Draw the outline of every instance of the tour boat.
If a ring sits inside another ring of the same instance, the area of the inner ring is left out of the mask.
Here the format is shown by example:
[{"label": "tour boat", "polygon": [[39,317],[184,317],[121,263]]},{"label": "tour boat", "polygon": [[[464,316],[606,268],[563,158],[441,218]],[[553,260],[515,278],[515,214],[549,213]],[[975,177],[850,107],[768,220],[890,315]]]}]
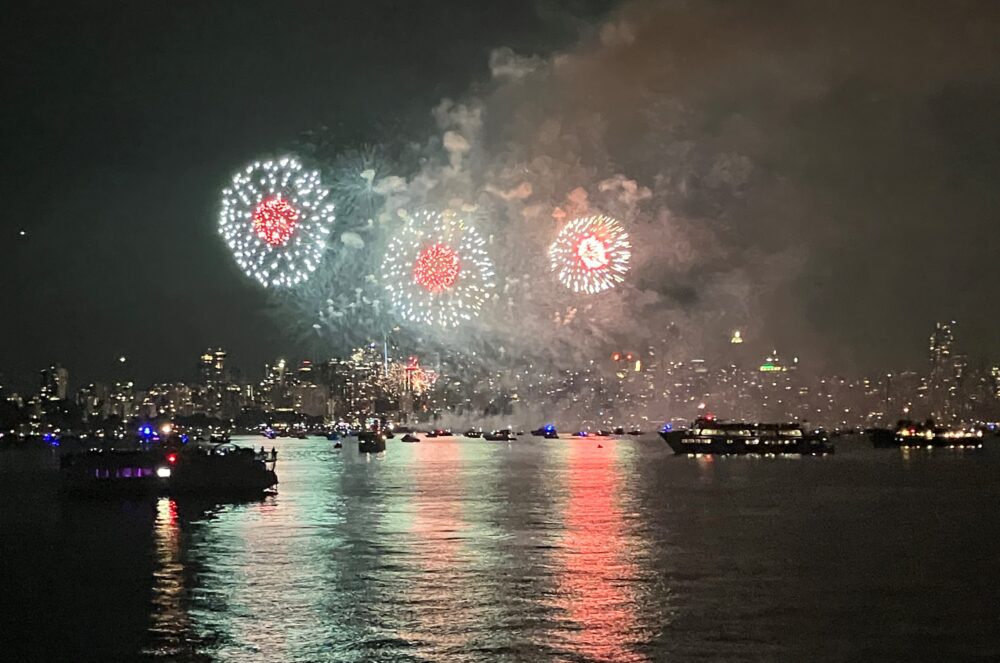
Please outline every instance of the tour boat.
[{"label": "tour boat", "polygon": [[875,448],[938,448],[961,449],[982,449],[982,430],[972,428],[937,426],[931,419],[922,424],[906,420],[900,420],[895,429],[872,429],[867,432]]},{"label": "tour boat", "polygon": [[810,455],[823,455],[833,453],[834,449],[823,432],[807,432],[799,424],[731,422],[722,422],[707,418],[698,418],[690,428],[673,429],[668,425],[659,433],[676,454],[768,455],[787,454]]},{"label": "tour boat", "polygon": [[80,453],[68,454],[59,459],[63,490],[73,493],[139,495],[178,494],[259,496],[279,483],[275,472],[276,454],[269,455],[229,443],[210,445],[193,445],[176,450],[165,444],[152,449],[134,450],[93,449]]}]

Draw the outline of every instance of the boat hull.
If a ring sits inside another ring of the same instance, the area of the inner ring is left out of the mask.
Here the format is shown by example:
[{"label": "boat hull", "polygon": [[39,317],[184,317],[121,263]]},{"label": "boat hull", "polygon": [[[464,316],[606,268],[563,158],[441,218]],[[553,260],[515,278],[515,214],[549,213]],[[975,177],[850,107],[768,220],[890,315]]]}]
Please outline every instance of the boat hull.
[{"label": "boat hull", "polygon": [[62,458],[60,470],[63,492],[75,494],[130,496],[181,495],[244,496],[260,495],[278,483],[276,473],[250,449],[240,449],[227,455],[208,453],[202,450],[170,453],[134,451],[89,452],[81,454],[70,454]]},{"label": "boat hull", "polygon": [[377,453],[385,451],[386,447],[385,439],[382,435],[375,433],[368,433],[364,432],[359,434],[358,439],[358,445],[359,453]]},{"label": "boat hull", "polygon": [[943,434],[939,431],[932,432],[928,429],[926,434],[921,432],[905,434],[905,429],[895,430],[882,428],[868,430],[867,434],[874,448],[937,448],[960,449],[982,449],[982,439],[981,435],[965,434]]},{"label": "boat hull", "polygon": [[722,455],[773,455],[784,454],[807,455],[826,455],[834,452],[833,446],[824,439],[817,437],[804,437],[799,439],[781,438],[726,436],[701,436],[686,430],[660,432],[663,439],[676,454],[693,455],[703,454]]}]

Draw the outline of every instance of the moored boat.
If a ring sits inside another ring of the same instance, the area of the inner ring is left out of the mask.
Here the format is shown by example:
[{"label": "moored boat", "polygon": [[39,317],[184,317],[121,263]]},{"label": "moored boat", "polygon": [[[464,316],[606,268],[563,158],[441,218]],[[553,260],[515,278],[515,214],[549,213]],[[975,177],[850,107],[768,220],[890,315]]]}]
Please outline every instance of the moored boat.
[{"label": "moored boat", "polygon": [[895,429],[877,428],[866,431],[875,448],[937,448],[960,449],[982,449],[982,430],[973,428],[938,426],[932,419],[921,424],[908,420],[900,420]]},{"label": "moored boat", "polygon": [[558,433],[554,424],[547,424],[539,428],[531,431],[532,436],[541,437],[547,439],[558,439]]},{"label": "moored boat", "polygon": [[262,494],[279,483],[275,472],[276,452],[269,455],[229,443],[221,443],[207,446],[189,446],[182,449],[162,448],[135,450],[92,449],[85,452],[65,455],[60,460],[62,487],[65,492],[80,494],[141,495],[178,494],[245,496]]},{"label": "moored boat", "polygon": [[386,447],[384,435],[377,431],[363,431],[358,434],[359,453],[376,453],[385,451]]},{"label": "moored boat", "polygon": [[706,418],[700,418],[689,428],[673,429],[666,427],[659,433],[676,454],[768,455],[787,454],[810,455],[823,455],[833,453],[835,449],[824,433],[817,431],[811,432],[804,429],[799,423],[773,423],[721,422]]}]

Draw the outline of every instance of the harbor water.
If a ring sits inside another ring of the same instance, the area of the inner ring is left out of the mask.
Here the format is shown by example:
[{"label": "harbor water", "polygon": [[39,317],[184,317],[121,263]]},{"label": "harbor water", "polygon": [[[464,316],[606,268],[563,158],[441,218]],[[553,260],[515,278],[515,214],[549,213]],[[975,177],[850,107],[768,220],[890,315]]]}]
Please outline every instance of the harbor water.
[{"label": "harbor water", "polygon": [[339,451],[327,439],[236,438],[237,445],[278,447],[279,494],[254,502],[218,503],[160,498],[138,501],[69,499],[57,495],[46,450],[0,449],[0,475],[6,489],[0,504],[0,660],[327,661],[983,661],[1000,659],[1000,449],[975,452],[874,450],[863,439],[840,439],[836,455],[816,458],[677,457],[657,438],[544,440],[527,435],[509,443],[446,437],[408,445],[391,439],[384,454],[360,454],[350,438]]}]

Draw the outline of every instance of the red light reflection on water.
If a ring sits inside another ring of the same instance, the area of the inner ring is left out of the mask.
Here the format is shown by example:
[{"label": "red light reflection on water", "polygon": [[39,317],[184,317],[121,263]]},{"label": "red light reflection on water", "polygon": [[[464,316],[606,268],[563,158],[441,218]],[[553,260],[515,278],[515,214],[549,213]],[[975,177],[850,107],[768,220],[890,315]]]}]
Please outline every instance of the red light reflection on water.
[{"label": "red light reflection on water", "polygon": [[173,498],[162,497],[157,500],[154,530],[155,560],[156,566],[152,591],[152,604],[150,634],[156,644],[145,653],[160,655],[175,655],[185,650],[185,636],[190,626],[190,617],[184,604],[185,589],[184,568],[181,558],[181,533],[178,521],[177,503]]},{"label": "red light reflection on water", "polygon": [[557,560],[564,570],[558,577],[556,605],[576,627],[559,634],[578,655],[597,661],[646,661],[645,657],[630,649],[638,639],[640,629],[636,612],[635,597],[626,584],[637,576],[635,565],[629,558],[629,543],[624,530],[622,513],[618,505],[618,492],[621,469],[617,467],[617,443],[613,440],[603,443],[605,448],[599,449],[589,443],[571,443],[566,456],[567,500],[563,516],[566,535]]}]

